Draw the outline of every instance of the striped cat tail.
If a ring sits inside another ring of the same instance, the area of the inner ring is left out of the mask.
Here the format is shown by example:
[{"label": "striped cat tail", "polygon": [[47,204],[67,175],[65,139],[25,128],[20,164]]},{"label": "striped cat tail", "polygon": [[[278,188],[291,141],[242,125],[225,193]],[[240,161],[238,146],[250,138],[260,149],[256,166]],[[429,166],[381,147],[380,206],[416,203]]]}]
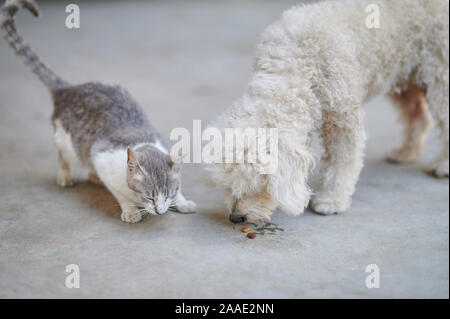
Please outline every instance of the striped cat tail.
[{"label": "striped cat tail", "polygon": [[31,69],[52,92],[54,91],[68,86],[69,84],[63,80],[50,70],[45,64],[41,62],[39,58],[28,45],[24,44],[22,37],[17,33],[15,25],[14,18],[21,6],[29,10],[35,17],[40,17],[39,9],[34,0],[7,0],[0,10],[0,29],[5,39],[14,51],[16,55],[20,57]]}]

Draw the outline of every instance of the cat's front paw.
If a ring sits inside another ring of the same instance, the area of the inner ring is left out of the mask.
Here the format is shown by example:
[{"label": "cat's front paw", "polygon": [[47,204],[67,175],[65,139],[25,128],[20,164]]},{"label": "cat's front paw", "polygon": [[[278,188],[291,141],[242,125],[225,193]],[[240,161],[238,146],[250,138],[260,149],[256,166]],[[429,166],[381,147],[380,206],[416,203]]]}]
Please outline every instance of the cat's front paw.
[{"label": "cat's front paw", "polygon": [[140,212],[134,211],[123,211],[121,215],[121,220],[128,223],[137,223],[141,221],[142,219],[142,215]]},{"label": "cat's front paw", "polygon": [[197,210],[197,206],[194,201],[188,200],[186,200],[181,203],[176,205],[176,209],[181,213],[192,213],[196,211]]}]

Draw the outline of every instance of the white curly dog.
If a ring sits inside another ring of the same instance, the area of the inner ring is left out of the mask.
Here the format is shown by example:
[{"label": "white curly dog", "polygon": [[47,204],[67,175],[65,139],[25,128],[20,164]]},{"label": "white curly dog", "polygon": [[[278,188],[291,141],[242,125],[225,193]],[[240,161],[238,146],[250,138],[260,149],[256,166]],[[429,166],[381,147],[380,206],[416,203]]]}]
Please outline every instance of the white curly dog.
[{"label": "white curly dog", "polygon": [[[333,214],[348,210],[363,163],[364,148],[366,143],[363,106],[373,97],[382,93],[390,95],[401,112],[406,131],[404,144],[390,154],[391,161],[408,162],[417,159],[422,149],[432,117],[440,131],[443,149],[431,167],[437,177],[449,176],[449,0],[338,0],[296,6],[287,11],[263,33],[254,64],[254,73],[245,94],[210,125],[220,129],[241,127],[278,128],[278,169],[275,174],[265,175],[259,173],[258,163],[224,164],[216,162],[206,168],[215,184],[227,189],[226,203],[230,211],[230,220],[236,222],[269,219],[278,205],[286,213],[294,215],[301,214],[311,201],[312,210],[321,214]],[[319,186],[313,193],[308,186],[308,176],[315,159],[311,138],[316,133],[320,134],[324,152],[321,162]],[[368,6],[374,4],[379,8],[379,28],[369,28],[366,22]]]}]

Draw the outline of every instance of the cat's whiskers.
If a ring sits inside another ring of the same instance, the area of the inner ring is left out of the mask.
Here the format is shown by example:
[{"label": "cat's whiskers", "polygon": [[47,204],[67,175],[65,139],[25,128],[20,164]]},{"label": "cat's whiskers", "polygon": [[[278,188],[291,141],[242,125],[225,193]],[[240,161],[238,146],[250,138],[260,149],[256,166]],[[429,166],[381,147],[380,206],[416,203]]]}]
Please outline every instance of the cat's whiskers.
[{"label": "cat's whiskers", "polygon": [[120,204],[116,204],[104,206],[102,207],[119,207],[124,206],[138,208],[144,207],[144,205],[143,204],[127,203],[122,203]]}]

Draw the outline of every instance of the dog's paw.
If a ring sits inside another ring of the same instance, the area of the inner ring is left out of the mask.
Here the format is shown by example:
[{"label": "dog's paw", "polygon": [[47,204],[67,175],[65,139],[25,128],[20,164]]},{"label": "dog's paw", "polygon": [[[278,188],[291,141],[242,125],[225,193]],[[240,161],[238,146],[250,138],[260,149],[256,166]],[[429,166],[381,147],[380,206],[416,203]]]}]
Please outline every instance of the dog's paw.
[{"label": "dog's paw", "polygon": [[128,223],[136,223],[140,222],[142,218],[142,214],[140,212],[134,211],[123,211],[121,215],[121,220]]},{"label": "dog's paw", "polygon": [[433,170],[434,175],[438,178],[444,178],[449,177],[449,159],[438,162],[434,167]]},{"label": "dog's paw", "polygon": [[386,158],[388,162],[401,164],[404,163],[411,163],[417,160],[418,155],[408,150],[402,149],[395,149],[388,153]]},{"label": "dog's paw", "polygon": [[196,211],[197,210],[197,206],[194,201],[188,200],[184,201],[184,202],[177,205],[176,208],[180,213],[192,213]]},{"label": "dog's paw", "polygon": [[330,201],[317,200],[313,200],[311,206],[314,212],[321,215],[331,215],[341,213],[345,211],[346,207],[337,203]]},{"label": "dog's paw", "polygon": [[318,204],[312,207],[315,213],[322,215],[331,215],[336,214],[338,213],[338,209],[332,205],[328,204]]}]

